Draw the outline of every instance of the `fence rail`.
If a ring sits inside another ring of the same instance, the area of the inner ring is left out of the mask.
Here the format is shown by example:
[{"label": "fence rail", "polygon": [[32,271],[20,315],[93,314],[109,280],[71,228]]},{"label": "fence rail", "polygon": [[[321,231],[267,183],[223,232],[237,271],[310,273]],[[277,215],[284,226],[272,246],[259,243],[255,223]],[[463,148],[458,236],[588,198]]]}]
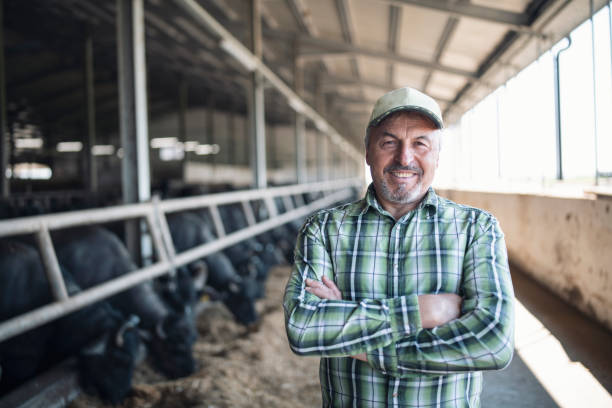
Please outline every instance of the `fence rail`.
[{"label": "fence rail", "polygon": [[[314,211],[350,197],[352,192],[349,188],[361,186],[361,180],[357,179],[344,180],[240,191],[160,201],[155,199],[149,202],[98,209],[85,210],[0,221],[0,237],[28,234],[35,234],[45,270],[55,301],[43,306],[0,323],[0,342],[39,326],[146,281],[170,273],[181,266],[296,219],[306,216]],[[55,252],[50,231],[70,227],[99,224],[144,217],[151,237],[157,262],[73,295],[68,295]],[[165,214],[202,208],[209,208],[218,239],[183,252],[176,255]],[[245,228],[226,234],[217,206],[240,203],[249,225]],[[257,223],[249,202],[262,200],[270,216]],[[322,192],[324,196],[308,204],[304,203],[300,194]],[[279,213],[274,198],[280,198],[285,206],[285,212]],[[297,205],[293,205],[291,196],[295,196]]]}]

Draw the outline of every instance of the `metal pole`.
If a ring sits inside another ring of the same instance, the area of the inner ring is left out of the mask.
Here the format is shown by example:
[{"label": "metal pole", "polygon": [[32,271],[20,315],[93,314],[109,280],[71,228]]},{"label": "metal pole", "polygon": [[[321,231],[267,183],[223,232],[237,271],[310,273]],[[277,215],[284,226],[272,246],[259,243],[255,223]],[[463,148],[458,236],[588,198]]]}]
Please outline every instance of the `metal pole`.
[{"label": "metal pole", "polygon": [[[117,29],[119,92],[119,116],[121,141],[123,149],[122,172],[122,183],[123,199],[125,203],[131,203],[148,200],[150,196],[150,184],[148,134],[147,103],[144,21],[144,13],[143,0],[117,0]],[[126,242],[129,250],[137,261],[141,256],[145,258],[151,254],[150,241],[144,237],[137,223],[126,223]],[[141,237],[144,245],[139,246]]]},{"label": "metal pole", "polygon": [[598,150],[598,134],[597,95],[596,65],[595,44],[595,32],[593,14],[594,16],[594,4],[593,0],[589,0],[590,11],[591,33],[592,70],[593,107],[593,118],[594,148],[595,158],[594,156],[595,179],[595,185],[599,184]]},{"label": "metal pole", "polygon": [[64,300],[68,299],[68,295],[59,265],[47,226],[45,224],[41,224],[40,230],[36,233],[36,239],[39,247],[42,260],[45,268],[44,269],[48,279],[49,284],[55,300]]},{"label": "metal pole", "polygon": [[[187,115],[188,97],[188,84],[186,80],[181,77],[179,84],[178,107],[178,138],[180,142],[184,144],[187,140],[187,120],[186,113]],[[181,161],[181,179],[183,179],[185,175],[185,171],[186,153]]]},{"label": "metal pole", "polygon": [[[317,128],[316,151],[317,181],[321,181],[325,179],[325,148],[326,136],[322,130]],[[320,74],[317,78],[315,94],[315,109],[319,112],[325,112],[325,95],[323,92]]]},{"label": "metal pole", "polygon": [[[499,92],[496,96],[496,125],[497,147],[497,168],[498,178],[501,179],[502,170],[501,157],[501,120],[500,116],[501,114]],[[505,90],[505,85],[503,85],[503,86]]]},{"label": "metal pole", "polygon": [[563,180],[562,151],[561,104],[560,89],[560,63],[559,65],[560,54],[571,46],[572,42],[571,37],[567,36],[566,38],[568,42],[567,46],[557,51],[554,56],[553,61],[554,87],[555,109],[555,119],[556,141],[556,162],[557,166],[556,173],[556,178],[559,180]]},{"label": "metal pole", "polygon": [[[265,188],[267,184],[266,164],[264,94],[264,79],[260,71],[256,70],[251,73],[250,83],[251,82],[249,97],[249,121],[251,145],[251,166],[254,178],[253,183],[253,188]],[[254,55],[260,60],[262,59],[261,7],[260,0],[251,0],[251,5],[250,9],[251,15],[251,48]]]},{"label": "metal pole", "polygon": [[233,164],[237,167],[242,164],[242,153],[244,149],[239,149],[238,146],[242,146],[244,143],[239,136],[236,131],[236,114],[233,107],[228,113],[228,139],[232,145],[236,150],[230,153],[228,151],[228,163],[231,164],[232,159],[235,160]]},{"label": "metal pole", "polygon": [[9,141],[7,129],[6,106],[6,94],[5,71],[4,46],[4,4],[3,0],[0,0],[0,194],[2,198],[8,198],[10,191],[10,182],[6,174],[9,162]]},{"label": "metal pole", "polygon": [[[296,183],[301,184],[306,182],[306,151],[305,118],[301,112],[297,111],[295,113],[295,155],[296,177]],[[299,46],[296,44],[294,48],[296,54],[294,57],[294,90],[298,96],[303,97],[304,89],[304,68],[302,63],[299,58]]]},{"label": "metal pole", "polygon": [[[277,126],[269,126],[267,136],[268,154],[267,158],[268,162],[268,168],[272,170],[272,172],[276,172],[278,168],[277,136]],[[270,180],[274,181],[273,175]]]},{"label": "metal pole", "polygon": [[[215,143],[216,138],[214,132],[214,110],[215,102],[213,97],[210,94],[207,99],[207,105],[205,111],[205,139],[207,144],[212,145]],[[214,155],[211,155],[210,160],[214,165],[216,163],[216,159]]]},{"label": "metal pole", "polygon": [[86,93],[85,97],[86,109],[87,137],[85,145],[84,154],[86,156],[87,170],[87,182],[86,184],[91,192],[97,192],[98,188],[96,157],[92,154],[92,148],[96,142],[95,96],[95,87],[93,57],[93,39],[89,32],[85,41],[85,87]]}]

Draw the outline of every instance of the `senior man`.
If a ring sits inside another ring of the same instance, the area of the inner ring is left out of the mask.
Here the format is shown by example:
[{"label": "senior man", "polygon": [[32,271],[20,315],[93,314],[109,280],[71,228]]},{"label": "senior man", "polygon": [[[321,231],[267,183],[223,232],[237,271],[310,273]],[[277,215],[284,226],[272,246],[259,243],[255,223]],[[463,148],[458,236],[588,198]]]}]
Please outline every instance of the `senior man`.
[{"label": "senior man", "polygon": [[298,355],[321,355],[320,373],[323,407],[479,407],[483,370],[501,369],[509,365],[513,352],[513,294],[504,238],[496,219],[485,211],[457,204],[436,195],[431,186],[438,163],[443,125],[440,109],[432,98],[414,89],[400,88],[381,97],[375,104],[366,133],[366,161],[370,166],[373,181],[362,200],[334,208],[319,211],[307,220],[300,232],[295,250],[295,263],[285,291],[284,304],[286,329],[291,349]]}]

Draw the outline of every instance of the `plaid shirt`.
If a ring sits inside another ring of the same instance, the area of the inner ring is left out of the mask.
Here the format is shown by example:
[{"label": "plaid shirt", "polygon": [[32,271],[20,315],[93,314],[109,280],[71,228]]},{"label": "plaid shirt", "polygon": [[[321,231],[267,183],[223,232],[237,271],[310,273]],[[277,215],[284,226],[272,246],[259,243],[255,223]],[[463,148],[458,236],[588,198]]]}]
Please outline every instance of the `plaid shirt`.
[{"label": "plaid shirt", "polygon": [[[324,407],[479,407],[482,384],[482,370],[502,369],[508,365],[513,355],[514,299],[503,235],[495,218],[485,211],[460,205],[437,196],[431,187],[418,207],[397,221],[378,204],[371,184],[364,199],[338,207],[319,211],[308,219],[300,232],[295,250],[295,263],[286,288],[284,302],[286,329],[291,348],[298,355],[321,355],[320,375]],[[454,292],[463,298],[461,317],[436,328],[423,330],[420,320],[417,295]],[[323,274],[333,280],[342,293],[343,301],[323,300],[305,291],[305,278],[321,280]],[[366,352],[368,363],[348,357]]]}]

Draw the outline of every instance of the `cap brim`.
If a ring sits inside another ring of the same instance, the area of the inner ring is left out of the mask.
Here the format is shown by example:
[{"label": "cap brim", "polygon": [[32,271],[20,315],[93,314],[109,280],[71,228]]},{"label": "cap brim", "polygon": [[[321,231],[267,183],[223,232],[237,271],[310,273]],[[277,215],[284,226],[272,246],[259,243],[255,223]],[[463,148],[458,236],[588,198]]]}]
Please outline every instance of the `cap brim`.
[{"label": "cap brim", "polygon": [[429,110],[420,106],[408,105],[399,106],[389,110],[377,117],[370,121],[368,127],[375,127],[391,114],[400,111],[408,111],[417,112],[424,115],[431,120],[438,129],[442,129],[444,126],[442,121],[436,114]]}]

